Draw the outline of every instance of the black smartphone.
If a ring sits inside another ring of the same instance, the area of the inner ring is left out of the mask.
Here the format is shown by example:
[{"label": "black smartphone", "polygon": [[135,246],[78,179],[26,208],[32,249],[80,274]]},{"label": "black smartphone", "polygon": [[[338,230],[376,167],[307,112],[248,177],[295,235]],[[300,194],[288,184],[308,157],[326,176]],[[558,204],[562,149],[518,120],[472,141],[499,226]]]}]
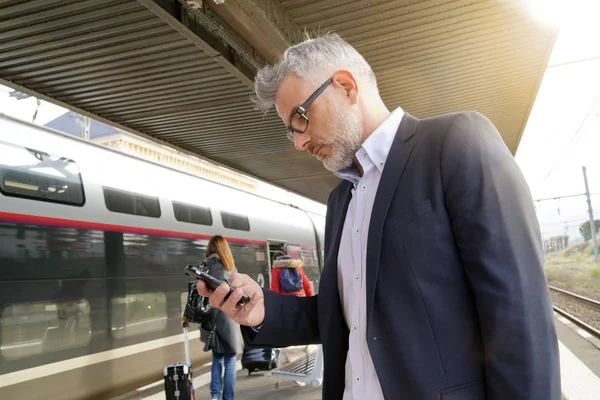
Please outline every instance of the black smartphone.
[{"label": "black smartphone", "polygon": [[[192,265],[187,265],[184,271],[185,274],[191,277],[202,280],[206,283],[207,287],[214,290],[222,284],[228,283],[215,278],[199,268]],[[243,293],[241,298],[237,304],[242,305],[247,303],[250,301],[250,297]],[[229,293],[225,296],[224,301],[226,301],[233,292],[235,290],[231,287],[229,287]]]}]

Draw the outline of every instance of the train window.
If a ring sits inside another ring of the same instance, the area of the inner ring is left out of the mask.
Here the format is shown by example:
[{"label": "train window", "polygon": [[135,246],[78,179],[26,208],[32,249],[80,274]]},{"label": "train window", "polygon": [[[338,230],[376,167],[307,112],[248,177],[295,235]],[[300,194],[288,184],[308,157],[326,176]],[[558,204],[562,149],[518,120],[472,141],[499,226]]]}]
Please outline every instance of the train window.
[{"label": "train window", "polygon": [[303,248],[301,251],[303,264],[303,268],[306,275],[309,280],[313,285],[313,291],[316,295],[318,289],[315,285],[315,282],[318,282],[320,278],[320,272],[318,264],[317,253],[316,249],[309,249]]},{"label": "train window", "polygon": [[38,354],[80,347],[88,345],[91,340],[90,305],[86,299],[68,301],[27,303],[12,304],[3,309],[0,324],[0,350],[3,356],[10,359],[21,358]]},{"label": "train window", "polygon": [[114,212],[158,218],[161,216],[160,206],[158,197],[149,196],[107,187],[103,187],[105,202],[107,209]]},{"label": "train window", "polygon": [[304,269],[314,269],[318,272],[318,266],[317,253],[315,249],[310,249],[302,248],[301,253],[303,264]]},{"label": "train window", "polygon": [[6,196],[10,196],[58,203],[75,206],[84,206],[85,200],[83,185],[78,166],[74,161],[66,158],[52,155],[41,151],[0,142],[0,192]]},{"label": "train window", "polygon": [[173,206],[175,217],[177,221],[190,223],[202,225],[212,226],[213,222],[212,216],[210,208],[195,206],[173,201]]},{"label": "train window", "polygon": [[250,226],[249,221],[247,216],[238,215],[222,211],[221,212],[221,216],[224,228],[246,231],[250,231]]},{"label": "train window", "polygon": [[167,325],[167,308],[166,295],[161,292],[148,293],[130,294],[124,296],[116,297],[111,300],[111,334],[116,340],[148,333],[161,331],[165,329]]}]

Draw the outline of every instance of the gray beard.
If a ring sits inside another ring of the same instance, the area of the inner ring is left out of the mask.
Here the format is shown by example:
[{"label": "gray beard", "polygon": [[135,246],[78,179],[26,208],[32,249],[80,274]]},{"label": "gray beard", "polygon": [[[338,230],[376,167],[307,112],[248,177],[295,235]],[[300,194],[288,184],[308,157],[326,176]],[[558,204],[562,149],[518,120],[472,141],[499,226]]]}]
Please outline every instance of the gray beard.
[{"label": "gray beard", "polygon": [[329,171],[335,172],[349,167],[353,162],[356,153],[360,148],[362,144],[362,125],[360,119],[354,114],[336,104],[332,104],[333,117],[329,120],[329,130],[331,134],[331,139],[326,142],[317,142],[317,144],[328,145],[331,150],[331,155],[327,157],[317,157]]}]

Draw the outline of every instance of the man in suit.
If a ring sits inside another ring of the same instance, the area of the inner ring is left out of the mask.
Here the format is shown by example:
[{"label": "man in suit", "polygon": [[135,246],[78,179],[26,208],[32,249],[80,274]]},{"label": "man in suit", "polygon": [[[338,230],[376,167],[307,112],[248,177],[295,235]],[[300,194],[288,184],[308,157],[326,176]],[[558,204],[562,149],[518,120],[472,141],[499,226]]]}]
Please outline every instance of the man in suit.
[{"label": "man in suit", "polygon": [[[329,34],[310,39],[288,49],[277,64],[260,70],[255,80],[257,108],[266,111],[274,105],[298,151],[308,151],[342,179],[328,199],[325,238],[325,262],[318,296],[308,297],[282,296],[262,289],[246,275],[236,275],[230,284],[237,289],[225,303],[226,285],[210,293],[201,281],[198,290],[243,327],[244,339],[253,345],[280,347],[322,342],[324,353],[323,400],[399,399],[404,400],[557,400],[561,398],[557,339],[548,287],[544,275],[540,233],[529,190],[517,165],[492,123],[480,114],[469,111],[418,120],[400,108],[390,112],[381,100],[373,71],[361,55],[337,35]],[[235,305],[243,292],[251,296],[251,302],[243,306]]]}]

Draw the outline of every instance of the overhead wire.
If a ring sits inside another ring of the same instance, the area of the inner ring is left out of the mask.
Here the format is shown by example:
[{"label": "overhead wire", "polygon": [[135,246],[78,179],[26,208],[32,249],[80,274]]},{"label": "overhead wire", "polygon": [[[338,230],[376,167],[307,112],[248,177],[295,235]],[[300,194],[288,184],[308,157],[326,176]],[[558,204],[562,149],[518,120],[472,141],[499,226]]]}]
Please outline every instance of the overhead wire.
[{"label": "overhead wire", "polygon": [[574,140],[579,134],[582,128],[585,124],[593,111],[600,100],[600,95],[598,95],[592,106],[581,123],[576,131],[570,139],[565,148],[565,150],[562,156],[558,161],[554,163],[547,175],[544,177],[544,183],[554,170],[557,165],[561,163],[569,152],[570,147]]}]

